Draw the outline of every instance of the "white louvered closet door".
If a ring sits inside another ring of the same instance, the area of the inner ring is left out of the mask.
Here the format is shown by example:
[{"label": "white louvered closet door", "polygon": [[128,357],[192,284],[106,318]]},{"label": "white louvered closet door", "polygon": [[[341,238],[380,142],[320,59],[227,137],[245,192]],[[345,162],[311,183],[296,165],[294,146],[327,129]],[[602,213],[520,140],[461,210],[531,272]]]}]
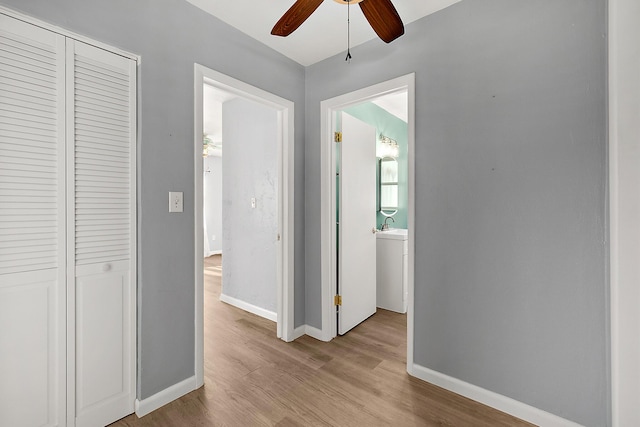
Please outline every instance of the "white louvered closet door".
[{"label": "white louvered closet door", "polygon": [[134,61],[92,46],[69,39],[67,45],[67,128],[74,130],[67,132],[67,163],[74,166],[68,169],[67,177],[69,200],[67,219],[69,234],[68,262],[75,275],[69,279],[69,315],[68,350],[76,358],[69,358],[69,385],[69,415],[74,414],[76,427],[106,425],[133,412],[135,395],[135,310],[131,302],[135,300],[135,184],[136,96],[135,78],[136,66]]},{"label": "white louvered closet door", "polygon": [[0,14],[0,426],[64,426],[66,422],[65,376],[65,279],[65,232],[64,77],[64,37]]}]

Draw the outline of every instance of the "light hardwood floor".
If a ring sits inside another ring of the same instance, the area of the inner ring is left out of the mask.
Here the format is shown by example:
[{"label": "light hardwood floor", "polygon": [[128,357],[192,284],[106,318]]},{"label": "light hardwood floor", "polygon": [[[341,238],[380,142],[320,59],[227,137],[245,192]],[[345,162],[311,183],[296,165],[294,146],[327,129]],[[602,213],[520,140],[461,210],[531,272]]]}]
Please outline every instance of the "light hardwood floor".
[{"label": "light hardwood floor", "polygon": [[365,426],[531,426],[525,422],[463,397],[409,376],[406,372],[406,316],[381,309],[373,316],[347,334],[326,343],[304,336],[289,344],[276,338],[276,325],[272,322],[220,302],[221,272],[221,256],[205,258],[205,386],[139,419],[134,414],[114,423],[112,427],[139,426]]}]

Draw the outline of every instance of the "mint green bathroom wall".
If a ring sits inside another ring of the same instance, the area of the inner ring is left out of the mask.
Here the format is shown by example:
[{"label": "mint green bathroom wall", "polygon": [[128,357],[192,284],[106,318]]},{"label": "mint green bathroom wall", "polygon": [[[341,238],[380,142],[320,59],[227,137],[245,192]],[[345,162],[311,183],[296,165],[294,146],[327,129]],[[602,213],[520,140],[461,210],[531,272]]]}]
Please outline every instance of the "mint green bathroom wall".
[{"label": "mint green bathroom wall", "polygon": [[[397,141],[399,147],[398,166],[398,182],[399,206],[397,214],[393,218],[396,222],[388,221],[392,228],[408,228],[408,221],[407,217],[408,207],[408,134],[407,123],[373,103],[369,102],[344,109],[345,112],[362,121],[375,127],[378,138],[377,137],[376,144],[380,144],[379,135],[382,134]],[[386,218],[378,212],[377,215],[377,225],[379,229]],[[379,185],[379,175],[377,178],[377,185]]]}]

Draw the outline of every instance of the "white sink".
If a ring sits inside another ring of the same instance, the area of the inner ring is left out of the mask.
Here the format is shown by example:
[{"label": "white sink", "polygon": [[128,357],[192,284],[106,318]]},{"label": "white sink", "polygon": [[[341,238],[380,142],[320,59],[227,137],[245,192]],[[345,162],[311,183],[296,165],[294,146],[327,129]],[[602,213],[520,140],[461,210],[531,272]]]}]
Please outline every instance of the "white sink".
[{"label": "white sink", "polygon": [[408,229],[402,229],[390,228],[386,230],[380,230],[377,234],[377,238],[387,239],[404,240],[408,239]]}]

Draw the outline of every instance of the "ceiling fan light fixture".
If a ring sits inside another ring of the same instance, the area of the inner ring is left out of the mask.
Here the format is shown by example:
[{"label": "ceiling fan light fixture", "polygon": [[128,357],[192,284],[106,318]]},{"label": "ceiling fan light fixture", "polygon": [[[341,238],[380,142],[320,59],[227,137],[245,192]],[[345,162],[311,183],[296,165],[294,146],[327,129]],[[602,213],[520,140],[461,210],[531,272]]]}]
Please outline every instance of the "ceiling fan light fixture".
[{"label": "ceiling fan light fixture", "polygon": [[[389,43],[404,34],[404,26],[401,18],[390,0],[335,0],[337,3],[349,5],[354,4],[359,4],[361,10],[367,20],[375,32],[384,42]],[[299,27],[320,5],[325,0],[296,0],[294,4],[289,8],[272,29],[271,34],[277,36],[285,37],[289,35]]]}]

